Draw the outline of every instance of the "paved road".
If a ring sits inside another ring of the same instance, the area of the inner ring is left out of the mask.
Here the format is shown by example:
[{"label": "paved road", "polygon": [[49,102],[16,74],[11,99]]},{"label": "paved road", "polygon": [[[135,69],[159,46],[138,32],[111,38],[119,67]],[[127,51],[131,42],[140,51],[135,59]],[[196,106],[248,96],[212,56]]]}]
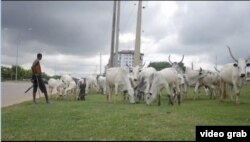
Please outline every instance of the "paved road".
[{"label": "paved road", "polygon": [[[18,82],[7,81],[5,82],[1,82],[1,107],[3,107],[19,103],[29,100],[32,100],[32,89],[28,92],[25,94],[24,92],[33,84],[30,82],[26,82],[22,81]],[[37,92],[37,94],[37,99],[39,96]],[[43,95],[44,94],[41,94],[41,98]]]}]

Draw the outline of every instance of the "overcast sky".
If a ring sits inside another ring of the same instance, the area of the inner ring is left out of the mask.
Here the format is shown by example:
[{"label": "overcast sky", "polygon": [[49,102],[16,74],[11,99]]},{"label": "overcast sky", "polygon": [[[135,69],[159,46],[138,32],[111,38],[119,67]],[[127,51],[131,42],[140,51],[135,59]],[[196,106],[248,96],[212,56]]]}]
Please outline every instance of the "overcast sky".
[{"label": "overcast sky", "polygon": [[[108,62],[111,44],[111,36],[113,5],[113,1],[32,1],[28,2],[24,1],[1,1],[2,24],[1,31],[2,35],[1,58],[2,65],[9,66],[16,64],[17,48],[18,50],[18,64],[24,68],[29,69],[38,52],[43,53],[43,58],[41,62],[42,70],[50,75],[69,73],[76,77],[86,76],[88,74],[99,73],[100,57],[100,52],[102,55],[102,72],[104,71],[104,67]],[[250,54],[250,1],[239,1],[235,2],[231,1],[224,2],[208,1],[143,1],[143,6],[147,7],[142,12],[142,32],[141,51],[145,56],[144,58],[147,65],[151,61],[167,61],[170,54],[172,61],[180,61],[183,53],[185,55],[184,64],[190,67],[193,61],[195,69],[200,67],[212,70],[217,60],[218,68],[221,68],[223,64],[233,62],[226,47],[229,44],[235,57],[248,57]],[[137,8],[137,1],[121,1],[120,29],[120,35],[119,50],[134,49],[135,39]]]}]

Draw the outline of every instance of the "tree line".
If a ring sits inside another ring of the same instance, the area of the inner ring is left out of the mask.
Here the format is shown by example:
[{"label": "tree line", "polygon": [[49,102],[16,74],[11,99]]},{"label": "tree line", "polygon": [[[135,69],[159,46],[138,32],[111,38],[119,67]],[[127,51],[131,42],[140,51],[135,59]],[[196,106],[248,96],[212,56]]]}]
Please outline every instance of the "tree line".
[{"label": "tree line", "polygon": [[[2,81],[9,80],[15,80],[16,78],[16,66],[17,68],[17,80],[27,80],[31,79],[32,75],[32,73],[31,69],[28,70],[21,67],[20,66],[12,65],[11,67],[7,67],[1,66],[1,79]],[[42,72],[42,77],[48,80],[51,76],[48,75],[44,72]]]}]

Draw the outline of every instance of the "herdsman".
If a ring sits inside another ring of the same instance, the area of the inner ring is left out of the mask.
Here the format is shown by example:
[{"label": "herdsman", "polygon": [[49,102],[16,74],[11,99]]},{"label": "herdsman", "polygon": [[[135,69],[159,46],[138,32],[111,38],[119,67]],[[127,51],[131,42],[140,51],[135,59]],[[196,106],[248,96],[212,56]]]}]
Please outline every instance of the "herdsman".
[{"label": "herdsman", "polygon": [[42,60],[42,54],[40,53],[37,54],[37,58],[33,63],[31,68],[33,75],[32,73],[33,87],[33,101],[36,105],[36,96],[37,88],[39,87],[42,93],[44,93],[45,97],[47,103],[49,103],[48,96],[47,92],[46,87],[43,80],[42,79],[42,73],[40,63],[41,58]]}]

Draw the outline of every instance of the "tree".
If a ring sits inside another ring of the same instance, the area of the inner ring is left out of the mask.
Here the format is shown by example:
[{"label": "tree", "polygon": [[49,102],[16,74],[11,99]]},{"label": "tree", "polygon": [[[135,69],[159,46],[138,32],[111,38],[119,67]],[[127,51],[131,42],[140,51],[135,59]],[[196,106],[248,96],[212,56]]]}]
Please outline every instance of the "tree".
[{"label": "tree", "polygon": [[156,69],[158,71],[162,69],[167,67],[171,67],[171,64],[168,62],[151,62],[148,66],[148,67],[152,67]]},{"label": "tree", "polygon": [[11,69],[7,67],[1,67],[1,77],[3,81],[6,80],[10,80],[11,78]]}]

